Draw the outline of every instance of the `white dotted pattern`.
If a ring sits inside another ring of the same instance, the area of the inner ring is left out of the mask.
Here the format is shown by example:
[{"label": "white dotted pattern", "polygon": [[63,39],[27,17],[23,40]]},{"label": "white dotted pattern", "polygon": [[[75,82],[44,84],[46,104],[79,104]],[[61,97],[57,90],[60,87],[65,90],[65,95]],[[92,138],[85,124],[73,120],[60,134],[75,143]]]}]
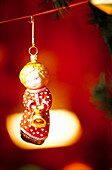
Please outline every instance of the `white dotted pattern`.
[{"label": "white dotted pattern", "polygon": [[32,105],[33,106],[38,106],[42,107],[41,106],[45,107],[46,110],[50,110],[49,109],[51,105],[51,95],[48,89],[44,87],[42,92],[41,88],[40,90],[34,90],[36,92],[33,92],[33,90],[30,90],[28,88],[23,96],[24,103],[23,103],[25,108],[24,115],[22,119],[21,118],[21,122],[20,126],[23,131],[23,132],[36,139],[41,139],[39,138],[43,139],[43,138],[48,136],[49,128],[49,113],[50,112],[46,111],[44,113],[46,116],[46,127],[42,128],[38,128],[31,126],[30,122],[31,120],[31,114],[32,114],[31,110],[31,104],[35,103],[35,105]]}]

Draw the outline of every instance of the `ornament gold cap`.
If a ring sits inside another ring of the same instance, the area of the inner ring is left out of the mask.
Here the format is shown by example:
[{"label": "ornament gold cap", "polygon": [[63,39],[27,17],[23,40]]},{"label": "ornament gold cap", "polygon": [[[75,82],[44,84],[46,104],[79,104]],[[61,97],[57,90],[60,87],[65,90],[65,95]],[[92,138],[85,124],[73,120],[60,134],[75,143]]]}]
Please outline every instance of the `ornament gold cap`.
[{"label": "ornament gold cap", "polygon": [[[36,63],[38,58],[37,53],[38,53],[38,49],[34,46],[33,46],[29,48],[30,59],[32,63]],[[33,50],[35,50],[35,53],[30,52]]]},{"label": "ornament gold cap", "polygon": [[32,63],[36,63],[37,61],[37,55],[32,55],[31,54],[30,59]]}]

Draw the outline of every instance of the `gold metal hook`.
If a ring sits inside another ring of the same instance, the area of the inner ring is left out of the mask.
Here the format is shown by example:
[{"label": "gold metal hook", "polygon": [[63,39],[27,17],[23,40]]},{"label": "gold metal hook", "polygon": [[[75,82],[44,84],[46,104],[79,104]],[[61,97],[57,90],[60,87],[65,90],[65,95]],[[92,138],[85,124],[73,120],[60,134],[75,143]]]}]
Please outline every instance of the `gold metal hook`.
[{"label": "gold metal hook", "polygon": [[35,17],[31,16],[31,20],[32,28],[32,46],[34,47],[35,46],[34,39],[34,18]]},{"label": "gold metal hook", "polygon": [[[37,60],[37,56],[38,50],[35,46],[34,37],[34,18],[35,17],[31,16],[31,21],[30,22],[32,25],[32,45],[29,49],[29,53],[31,56],[31,62],[35,63]],[[32,53],[32,51],[33,50],[36,52]]]}]

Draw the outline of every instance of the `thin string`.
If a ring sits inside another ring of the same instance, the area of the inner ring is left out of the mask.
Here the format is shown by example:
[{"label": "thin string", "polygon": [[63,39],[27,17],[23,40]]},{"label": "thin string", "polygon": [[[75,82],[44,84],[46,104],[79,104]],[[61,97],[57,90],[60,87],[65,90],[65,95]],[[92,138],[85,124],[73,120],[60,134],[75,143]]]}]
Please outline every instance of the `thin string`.
[{"label": "thin string", "polygon": [[[66,9],[66,7],[61,7],[63,8],[49,10],[47,11],[41,12],[36,14],[25,16],[19,18],[9,19],[11,20],[0,21],[0,24],[10,22],[24,19],[29,18],[31,18],[31,16],[35,17],[33,16],[38,16],[51,13],[58,11],[60,10],[58,9]],[[89,2],[87,1],[89,0],[85,0],[85,1],[80,2],[69,5],[68,7],[71,8],[75,6],[81,5]]]}]

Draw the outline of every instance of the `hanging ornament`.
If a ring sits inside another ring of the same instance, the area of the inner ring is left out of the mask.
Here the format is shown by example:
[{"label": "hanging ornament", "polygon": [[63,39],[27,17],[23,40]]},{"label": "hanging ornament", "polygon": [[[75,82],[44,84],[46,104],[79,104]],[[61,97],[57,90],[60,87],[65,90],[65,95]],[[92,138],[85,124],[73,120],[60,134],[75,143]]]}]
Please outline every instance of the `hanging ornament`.
[{"label": "hanging ornament", "polygon": [[90,0],[90,3],[98,8],[106,13],[110,15],[112,15],[112,0]]},{"label": "hanging ornament", "polygon": [[24,93],[23,98],[23,102],[25,109],[23,114],[22,117],[20,125],[20,133],[21,137],[24,141],[39,145],[41,145],[45,140],[48,136],[49,130],[49,122],[50,124],[49,115],[49,110],[51,106],[52,101],[52,97],[50,92],[46,86],[48,82],[48,71],[44,65],[37,61],[37,55],[38,51],[36,47],[35,48],[34,37],[34,19],[31,15],[32,33],[32,47],[29,48],[29,51],[31,62],[27,63],[20,72],[20,73],[19,77],[22,84],[27,88]]}]

